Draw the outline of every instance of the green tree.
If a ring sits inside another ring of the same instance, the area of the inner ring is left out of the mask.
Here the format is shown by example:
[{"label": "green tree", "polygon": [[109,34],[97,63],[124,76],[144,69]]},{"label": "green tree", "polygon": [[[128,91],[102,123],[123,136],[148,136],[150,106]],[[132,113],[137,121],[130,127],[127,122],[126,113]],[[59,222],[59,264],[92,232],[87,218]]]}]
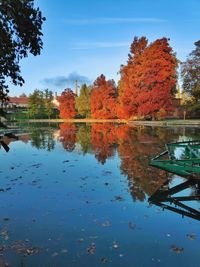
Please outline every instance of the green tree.
[{"label": "green tree", "polygon": [[85,116],[86,118],[90,117],[91,111],[90,105],[91,89],[85,84],[83,84],[80,91],[80,95],[75,99],[75,106],[78,111],[79,114]]},{"label": "green tree", "polygon": [[182,67],[181,71],[183,82],[183,89],[188,95],[192,97],[194,104],[196,104],[200,102],[200,40],[196,42],[195,43],[195,48],[189,55],[187,59],[183,64],[182,62]]},{"label": "green tree", "polygon": [[41,38],[42,34],[41,30],[42,24],[45,19],[39,9],[34,7],[34,0],[0,0],[0,100],[3,102],[8,100],[8,87],[6,84],[6,78],[8,77],[14,85],[23,86],[24,81],[20,73],[20,69],[19,62],[22,58],[27,57],[29,53],[33,54],[35,56],[40,54],[43,44]]},{"label": "green tree", "polygon": [[47,88],[44,92],[44,99],[45,113],[48,117],[50,120],[50,118],[53,113],[53,108],[54,106],[52,100],[53,102],[53,92],[48,89]]},{"label": "green tree", "polygon": [[44,101],[44,96],[43,92],[37,89],[35,89],[33,93],[29,96],[28,107],[28,112],[29,116],[33,117],[34,119],[40,117],[42,117],[44,114],[44,108],[45,110]]}]

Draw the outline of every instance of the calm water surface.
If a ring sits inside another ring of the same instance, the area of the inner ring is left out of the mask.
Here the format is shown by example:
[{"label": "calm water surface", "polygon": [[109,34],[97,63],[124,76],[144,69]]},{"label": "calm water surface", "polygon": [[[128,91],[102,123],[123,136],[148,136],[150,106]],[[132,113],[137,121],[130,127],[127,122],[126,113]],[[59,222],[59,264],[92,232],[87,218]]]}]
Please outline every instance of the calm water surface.
[{"label": "calm water surface", "polygon": [[[163,184],[167,180],[164,190],[185,182],[185,179],[148,167],[149,159],[163,151],[165,143],[169,142],[196,139],[200,137],[199,130],[192,128],[170,128],[132,127],[124,125],[104,124],[85,125],[65,124],[47,126],[41,125],[20,126],[20,130],[16,132],[20,140],[8,139],[4,140],[10,148],[8,154],[1,146],[0,153],[0,263],[8,262],[10,266],[28,266],[88,267],[105,266],[119,267],[174,266],[191,267],[200,266],[200,201],[184,201],[182,206],[171,203],[165,201],[166,208],[158,201],[152,204],[149,200]],[[200,186],[193,184],[176,191],[175,196],[185,196],[198,195]],[[173,210],[166,209],[170,206]]]}]

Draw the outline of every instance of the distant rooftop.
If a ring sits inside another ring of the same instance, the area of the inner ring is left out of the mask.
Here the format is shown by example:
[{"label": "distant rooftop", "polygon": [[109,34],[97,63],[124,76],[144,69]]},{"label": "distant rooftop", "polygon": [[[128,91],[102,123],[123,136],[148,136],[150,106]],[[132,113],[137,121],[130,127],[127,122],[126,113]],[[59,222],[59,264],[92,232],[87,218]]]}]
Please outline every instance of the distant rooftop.
[{"label": "distant rooftop", "polygon": [[30,98],[26,97],[9,97],[9,102],[12,104],[28,104],[28,99]]}]

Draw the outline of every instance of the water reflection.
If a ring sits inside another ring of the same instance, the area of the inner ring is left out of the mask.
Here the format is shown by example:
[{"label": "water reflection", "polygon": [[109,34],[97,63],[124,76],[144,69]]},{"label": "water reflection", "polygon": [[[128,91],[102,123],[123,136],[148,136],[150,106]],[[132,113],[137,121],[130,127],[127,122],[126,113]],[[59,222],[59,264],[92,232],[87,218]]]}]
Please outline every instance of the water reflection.
[{"label": "water reflection", "polygon": [[[14,132],[17,138],[4,137],[3,139],[10,148],[10,152],[6,154],[2,148],[0,155],[2,164],[0,169],[1,181],[0,191],[1,201],[1,209],[0,218],[2,225],[0,229],[0,239],[4,255],[15,266],[20,266],[20,260],[24,261],[22,266],[40,266],[67,266],[77,267],[82,266],[99,266],[105,263],[110,267],[131,267],[133,261],[136,266],[158,266],[162,260],[163,266],[174,266],[179,264],[179,257],[189,266],[188,254],[193,253],[191,257],[199,258],[197,243],[189,244],[186,235],[193,238],[192,234],[198,232],[199,224],[194,220],[188,224],[184,221],[180,226],[180,218],[171,211],[199,220],[199,214],[198,205],[200,188],[199,183],[184,182],[181,186],[176,185],[181,178],[148,166],[149,160],[156,155],[163,151],[165,143],[199,138],[196,129],[137,127],[120,124],[95,124],[79,124],[41,125],[37,126],[33,124],[25,125]],[[181,239],[183,244],[178,243],[178,237],[185,236],[186,240]],[[182,254],[174,258],[174,252]],[[166,211],[162,212],[163,207]]]},{"label": "water reflection", "polygon": [[145,196],[151,196],[171,175],[164,171],[153,168],[148,165],[150,159],[155,155],[160,153],[166,143],[191,139],[195,136],[197,139],[197,134],[195,129],[188,131],[187,128],[161,128],[143,127],[137,127],[120,124],[105,123],[87,124],[83,124],[61,123],[58,128],[52,127],[40,127],[32,125],[25,129],[27,133],[19,133],[21,134],[6,137],[6,141],[1,141],[2,146],[9,151],[8,143],[20,140],[24,142],[30,142],[32,146],[38,149],[45,149],[49,152],[55,148],[56,140],[61,143],[63,147],[66,151],[71,152],[76,148],[84,155],[88,153],[93,155],[100,164],[105,164],[108,159],[112,159],[117,154],[120,159],[120,169],[122,174],[128,177],[130,192],[134,201],[136,200],[143,201],[148,197]]},{"label": "water reflection", "polygon": [[32,128],[29,135],[30,141],[32,146],[37,148],[38,149],[45,149],[48,151],[50,151],[54,149],[55,147],[54,133],[53,130],[49,129],[50,130],[46,130],[38,128]]},{"label": "water reflection", "polygon": [[51,127],[34,127],[34,124],[25,129],[29,133],[18,135],[16,139],[11,138],[7,139],[7,145],[11,142],[18,140],[27,142],[29,140],[32,146],[38,149],[45,149],[49,151],[55,149],[56,139],[60,142],[66,151],[71,152],[76,148],[84,155],[88,153],[94,155],[94,156],[100,164],[105,164],[108,159],[112,159],[117,154],[120,159],[120,169],[122,174],[128,177],[130,192],[134,201],[137,200],[143,201],[147,196],[151,196],[157,189],[170,175],[164,171],[155,169],[148,166],[149,161],[154,155],[158,154],[162,151],[165,144],[167,143],[189,138],[191,139],[198,136],[194,128],[192,132],[184,128],[161,128],[143,127],[137,127],[120,124],[103,123],[89,124],[79,124],[65,123],[59,124],[59,128]]},{"label": "water reflection", "polygon": [[168,180],[149,198],[149,202],[160,207],[164,210],[169,210],[176,213],[198,220],[200,220],[200,212],[198,208],[192,207],[192,205],[186,205],[186,203],[195,204],[191,202],[198,201],[200,201],[200,180],[198,179],[192,179],[183,182],[170,188],[170,181]]},{"label": "water reflection", "polygon": [[77,128],[75,124],[60,124],[60,141],[62,144],[64,149],[70,152],[72,152],[74,150],[76,141],[76,136]]},{"label": "water reflection", "polygon": [[[8,152],[9,152],[10,149],[9,144],[14,141],[23,141],[27,140],[27,136],[26,134],[22,134],[19,136],[16,135],[12,133],[8,132],[9,133],[6,133],[2,135],[0,135],[0,147],[1,149],[1,145],[5,151]],[[29,137],[28,138],[29,140]]]}]

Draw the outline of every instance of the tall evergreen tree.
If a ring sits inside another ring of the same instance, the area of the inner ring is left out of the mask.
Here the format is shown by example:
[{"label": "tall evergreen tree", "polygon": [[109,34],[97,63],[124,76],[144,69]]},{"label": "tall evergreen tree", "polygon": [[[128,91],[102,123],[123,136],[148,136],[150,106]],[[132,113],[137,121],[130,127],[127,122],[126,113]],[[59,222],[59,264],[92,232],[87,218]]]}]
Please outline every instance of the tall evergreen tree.
[{"label": "tall evergreen tree", "polygon": [[53,113],[53,108],[54,106],[52,100],[53,102],[53,92],[48,89],[47,88],[44,92],[44,99],[45,113],[48,117],[50,120],[50,118]]},{"label": "tall evergreen tree", "polygon": [[91,89],[85,84],[83,84],[80,91],[80,94],[77,98],[76,96],[75,103],[76,109],[80,115],[85,116],[86,118],[90,117],[91,111],[90,105]]}]

